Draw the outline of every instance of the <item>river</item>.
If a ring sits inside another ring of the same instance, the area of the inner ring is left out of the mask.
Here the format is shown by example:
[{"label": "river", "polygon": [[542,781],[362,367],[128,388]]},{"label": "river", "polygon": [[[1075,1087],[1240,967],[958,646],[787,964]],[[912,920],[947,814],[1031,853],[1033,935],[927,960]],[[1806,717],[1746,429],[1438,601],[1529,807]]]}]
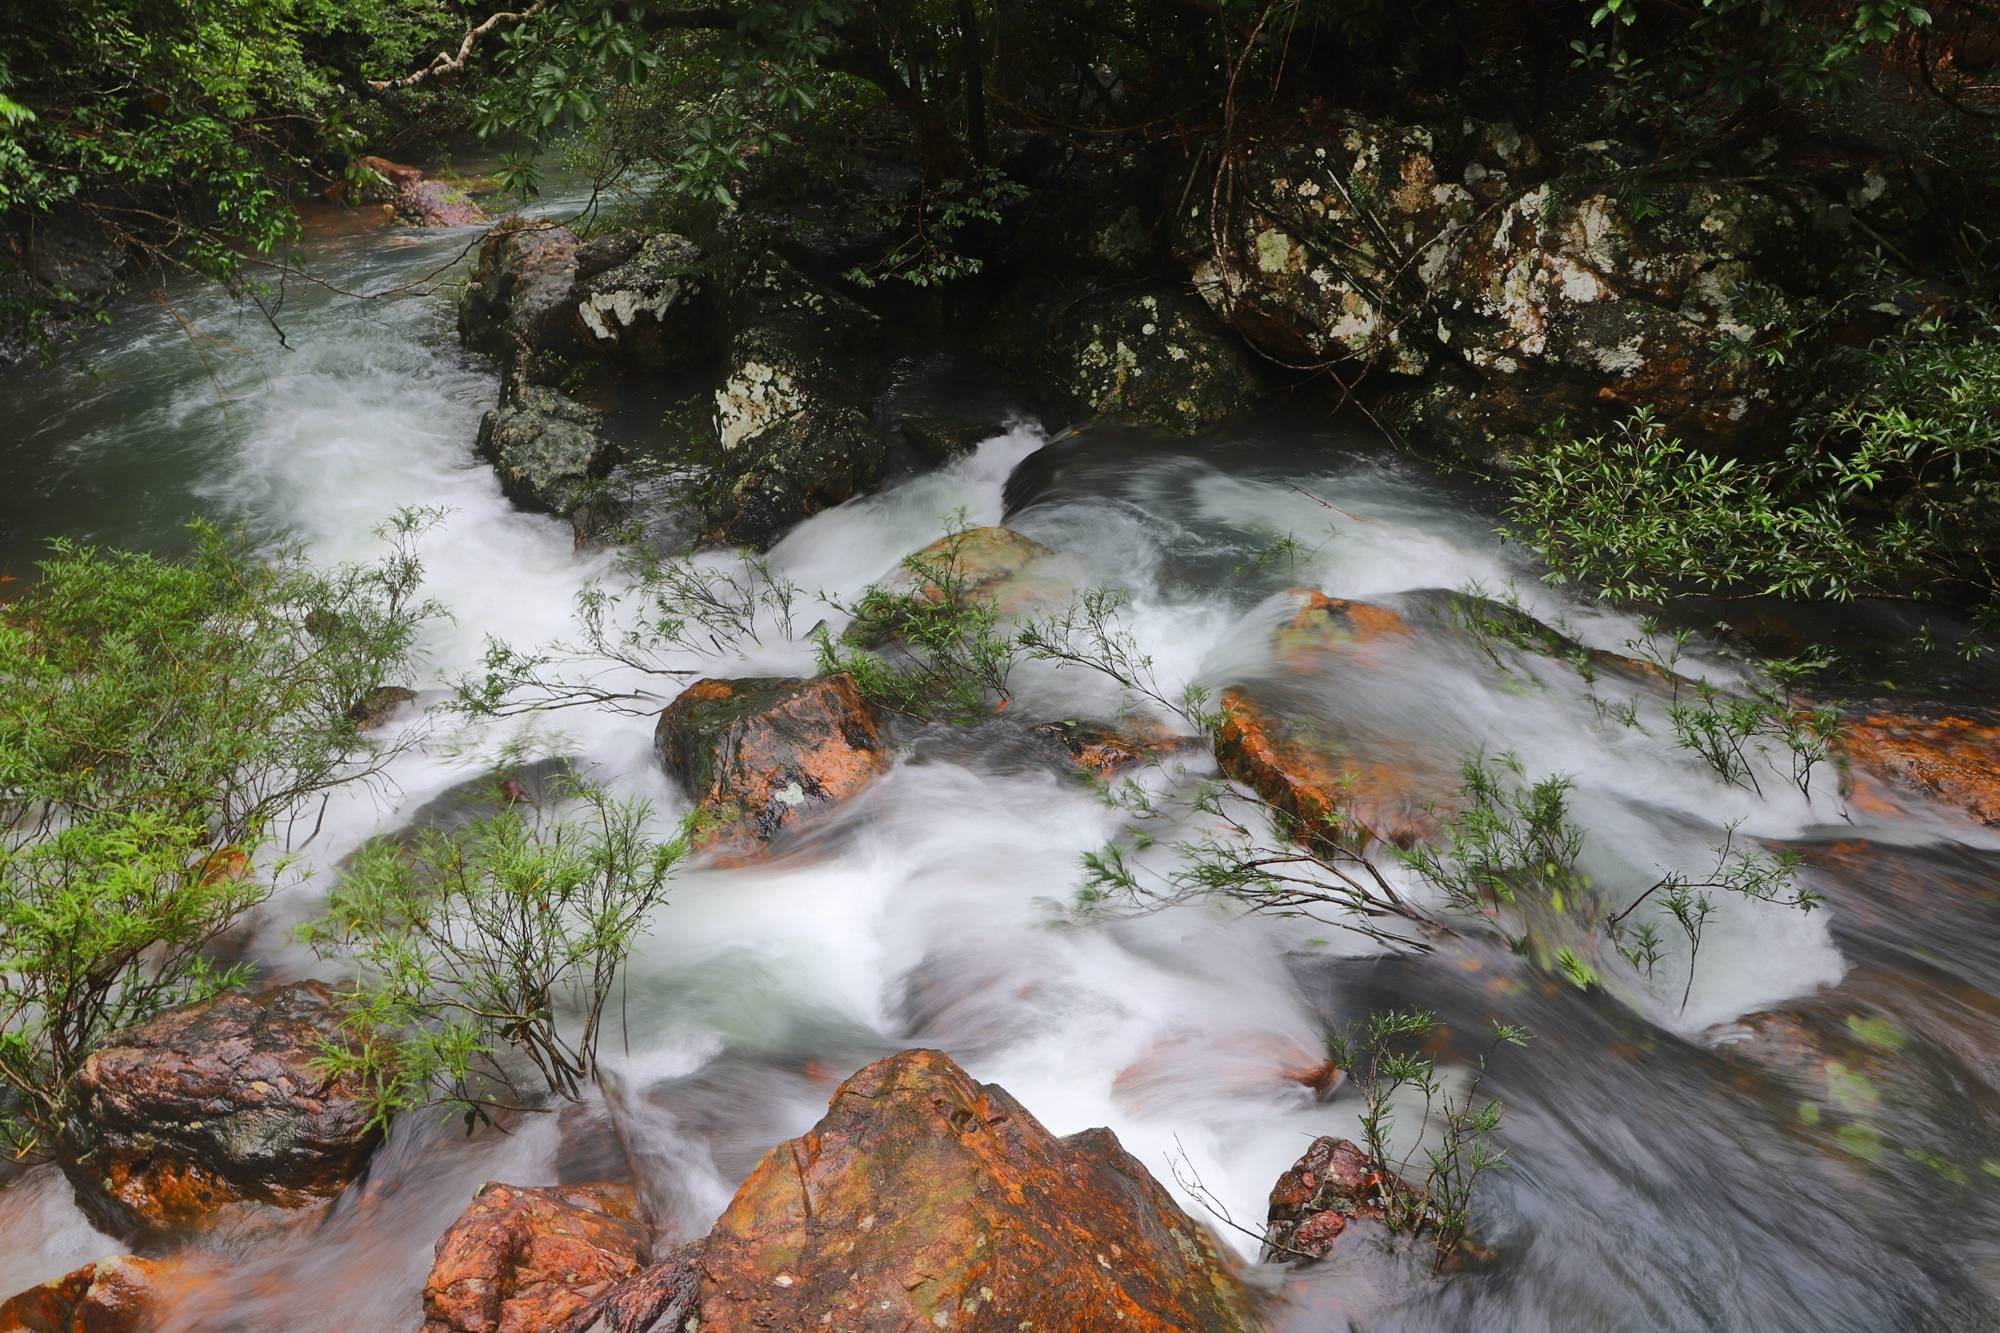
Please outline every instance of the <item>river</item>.
[{"label": "river", "polygon": [[[1455,1036],[1439,1049],[1460,1075],[1495,1017],[1530,1028],[1531,1044],[1496,1056],[1484,1088],[1502,1100],[1508,1168],[1482,1180],[1474,1236],[1491,1256],[1435,1279],[1355,1245],[1315,1269],[1272,1278],[1277,1327],[1971,1331],[2000,1325],[2000,839],[1943,809],[1864,817],[1822,781],[1811,794],[1725,786],[1660,733],[1606,726],[1586,697],[1446,658],[1359,681],[1293,683],[1351,723],[1440,745],[1518,754],[1526,772],[1574,777],[1573,812],[1601,869],[1690,865],[1722,831],[1802,849],[1824,911],[1722,902],[1690,987],[1678,956],[1653,978],[1582,991],[1477,938],[1406,957],[1305,924],[1186,905],[1148,916],[1078,926],[1060,910],[1080,880],[1079,857],[1117,834],[1122,817],[1087,788],[971,731],[917,730],[893,771],[783,861],[686,871],[634,960],[609,1067],[627,1143],[654,1215],[679,1236],[705,1231],[762,1151],[817,1119],[834,1082],[881,1053],[937,1045],[1062,1133],[1105,1124],[1163,1181],[1196,1179],[1234,1219],[1258,1226],[1270,1185],[1316,1134],[1355,1135],[1357,1106],[1271,1074],[1318,1051],[1326,1028],[1389,1008],[1435,1009]],[[173,314],[136,300],[63,363],[1,380],[0,564],[21,572],[54,536],[172,551],[196,514],[303,541],[322,560],[368,559],[372,527],[405,504],[447,511],[424,543],[428,592],[450,609],[424,642],[423,702],[477,663],[488,635],[527,646],[564,633],[578,589],[612,572],[605,553],[575,551],[565,522],[514,510],[470,445],[496,390],[493,369],[457,348],[448,288],[363,301],[294,281],[278,314],[288,348],[259,316],[211,289],[185,292]],[[1633,622],[1542,586],[1485,504],[1343,421],[1258,423],[1186,446],[1095,427],[1057,440],[1024,423],[950,465],[808,519],[774,549],[773,564],[805,590],[851,599],[961,512],[971,524],[1008,522],[1132,597],[1130,622],[1167,692],[1270,670],[1266,635],[1291,584],[1374,601],[1430,589],[1505,588],[1588,644],[1615,650],[1638,632]],[[603,1109],[592,1105],[467,1139],[453,1123],[409,1115],[322,1226],[212,1238],[228,1261],[226,1324],[241,1330],[410,1328],[434,1242],[483,1179],[540,1184],[601,1170]],[[289,939],[354,846],[491,766],[509,740],[570,759],[673,820],[686,806],[652,759],[647,718],[578,711],[471,731],[434,718],[381,784],[341,795],[302,857],[311,875],[264,908],[248,944],[267,977],[327,974]],[[121,1248],[91,1229],[53,1172],[26,1175],[0,1193],[0,1292],[24,1287]],[[471,233],[321,232],[307,244],[311,271],[349,292],[407,284],[461,257]],[[1785,1005],[1863,1043],[1811,1049],[1778,1073],[1731,1051],[1740,1017]],[[1041,717],[1104,703],[1102,687],[1044,669],[1019,672],[1014,710]],[[719,675],[811,671],[810,644],[774,639],[737,661],[688,662]],[[1278,566],[1258,555],[1288,532],[1302,541]],[[1697,642],[1713,673],[1734,668]]]}]

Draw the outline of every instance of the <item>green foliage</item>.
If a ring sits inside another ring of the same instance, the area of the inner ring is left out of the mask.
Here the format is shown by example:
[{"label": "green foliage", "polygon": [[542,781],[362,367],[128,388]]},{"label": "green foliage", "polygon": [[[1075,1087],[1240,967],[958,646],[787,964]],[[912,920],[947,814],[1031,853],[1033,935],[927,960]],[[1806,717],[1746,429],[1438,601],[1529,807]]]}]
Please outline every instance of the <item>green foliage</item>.
[{"label": "green foliage", "polygon": [[853,617],[849,630],[838,640],[823,627],[816,634],[820,673],[848,672],[864,695],[885,708],[914,717],[970,721],[1005,707],[1009,699],[1008,680],[1018,651],[1012,635],[1004,626],[997,600],[979,590],[977,575],[964,562],[967,533],[962,514],[950,520],[938,554],[914,553],[902,562],[903,577],[895,583],[872,585],[854,604],[828,598],[828,605]]},{"label": "green foliage", "polygon": [[[1454,1095],[1422,1044],[1439,1030],[1438,1018],[1431,1012],[1393,1011],[1371,1015],[1367,1023],[1329,1039],[1329,1053],[1361,1093],[1363,1147],[1373,1171],[1373,1202],[1392,1231],[1429,1231],[1437,1267],[1442,1267],[1461,1246],[1470,1224],[1473,1191],[1480,1176],[1505,1166],[1505,1154],[1491,1143],[1504,1118],[1500,1102],[1480,1095],[1490,1057],[1502,1045],[1525,1046],[1530,1034],[1515,1025],[1495,1024],[1493,1043],[1478,1058],[1463,1090]],[[1421,1099],[1420,1131],[1400,1154],[1392,1145],[1396,1098],[1413,1094]],[[1421,1183],[1417,1183],[1418,1152],[1423,1153]],[[1435,1128],[1427,1142],[1421,1128]]]},{"label": "green foliage", "polygon": [[549,1092],[574,1100],[595,1073],[606,1005],[635,942],[665,898],[671,872],[688,851],[687,833],[663,842],[647,837],[650,808],[642,802],[617,802],[600,789],[584,784],[572,793],[575,814],[531,817],[510,809],[455,831],[421,830],[409,844],[380,838],[361,849],[328,900],[324,916],[301,929],[301,938],[321,954],[351,958],[359,971],[346,1024],[351,1041],[329,1041],[322,1056],[328,1069],[362,1076],[378,1120],[385,1122],[398,1111],[439,1103],[466,1107],[468,1125],[519,1096],[523,1061]]},{"label": "green foliage", "polygon": [[1552,903],[1557,911],[1563,911],[1566,898],[1574,900],[1589,884],[1576,868],[1585,834],[1568,820],[1568,797],[1574,786],[1569,778],[1554,774],[1529,784],[1516,757],[1475,755],[1463,760],[1459,813],[1444,824],[1439,844],[1422,843],[1402,854],[1403,861],[1442,893],[1454,910],[1469,915],[1490,915],[1527,897]]},{"label": "green foliage", "polygon": [[242,969],[215,965],[208,948],[264,898],[283,864],[259,864],[260,853],[288,836],[312,799],[376,770],[393,750],[364,742],[349,709],[410,659],[416,629],[434,609],[414,597],[421,572],[411,545],[424,518],[408,514],[391,529],[392,554],[376,566],[316,570],[294,549],[257,559],[243,543],[198,525],[194,553],[183,562],[62,544],[23,596],[0,610],[0,831],[0,1074],[14,1100],[4,1131],[18,1151],[68,1152],[87,1141],[88,1127],[73,1122],[73,1083],[85,1059],[110,1032],[239,981]]},{"label": "green foliage", "polygon": [[983,260],[965,250],[964,234],[981,223],[991,227],[1002,222],[1005,210],[1027,198],[1028,190],[996,167],[981,167],[968,182],[947,178],[934,189],[921,191],[913,207],[912,232],[875,263],[852,269],[844,276],[866,288],[888,279],[917,287],[932,287],[981,272]]}]

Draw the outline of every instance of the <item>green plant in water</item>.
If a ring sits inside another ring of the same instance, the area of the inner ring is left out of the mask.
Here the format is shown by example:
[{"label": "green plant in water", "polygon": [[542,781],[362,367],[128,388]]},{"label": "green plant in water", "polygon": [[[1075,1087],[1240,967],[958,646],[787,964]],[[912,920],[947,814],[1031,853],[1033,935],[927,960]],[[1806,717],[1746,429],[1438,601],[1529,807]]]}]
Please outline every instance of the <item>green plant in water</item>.
[{"label": "green plant in water", "polygon": [[468,1129],[495,1108],[532,1102],[536,1089],[521,1087],[522,1074],[531,1069],[545,1092],[574,1100],[595,1076],[606,1007],[632,949],[665,897],[672,872],[688,850],[688,829],[671,840],[655,840],[645,832],[652,812],[644,802],[615,800],[598,787],[581,783],[566,794],[573,809],[553,816],[506,810],[456,831],[423,830],[407,844],[384,838],[363,846],[329,898],[323,916],[301,928],[299,937],[321,955],[349,959],[359,969],[345,1026],[350,1040],[327,1042],[322,1058],[329,1071],[357,1073],[365,1082],[376,1118],[385,1122],[398,1111],[440,1103],[465,1108]]},{"label": "green plant in water", "polygon": [[295,547],[258,556],[241,540],[197,524],[192,554],[178,561],[61,543],[21,598],[0,608],[0,836],[0,1078],[9,1093],[0,1129],[17,1155],[72,1154],[87,1146],[91,1128],[75,1120],[74,1084],[84,1062],[108,1035],[177,1004],[203,999],[244,979],[245,968],[216,963],[211,947],[267,895],[285,865],[265,855],[297,833],[314,798],[377,772],[398,747],[362,737],[352,706],[411,662],[416,631],[437,609],[417,596],[422,571],[413,545],[430,516],[410,512],[385,529],[392,551],[377,565],[315,569]]}]

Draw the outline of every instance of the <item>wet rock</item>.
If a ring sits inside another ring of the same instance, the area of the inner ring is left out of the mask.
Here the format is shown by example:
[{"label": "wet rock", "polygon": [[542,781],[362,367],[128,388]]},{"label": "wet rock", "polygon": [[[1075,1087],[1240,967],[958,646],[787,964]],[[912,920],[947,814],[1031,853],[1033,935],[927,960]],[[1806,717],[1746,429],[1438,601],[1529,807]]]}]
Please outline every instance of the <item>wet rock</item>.
[{"label": "wet rock", "polygon": [[887,448],[873,421],[873,404],[888,380],[879,319],[853,301],[815,283],[774,255],[765,255],[733,283],[726,303],[727,345],[724,379],[714,396],[714,455],[707,462],[706,539],[765,548],[801,519],[868,489],[883,477]]},{"label": "wet rock", "polygon": [[361,202],[389,204],[399,221],[426,227],[451,227],[473,225],[487,221],[486,212],[461,188],[444,181],[429,179],[417,168],[375,156],[357,158],[356,167],[372,178],[358,191]]},{"label": "wet rock", "polygon": [[635,1217],[632,1192],[629,1186],[598,1185],[532,1188],[488,1182],[467,1210],[437,1242],[434,1263],[423,1289],[424,1333],[519,1333],[558,1329],[640,1270],[648,1258],[649,1232]]},{"label": "wet rock", "polygon": [[1382,1220],[1380,1193],[1386,1189],[1408,1196],[1411,1188],[1397,1176],[1376,1171],[1361,1148],[1350,1141],[1322,1136],[1314,1140],[1302,1157],[1280,1177],[1270,1196],[1263,1260],[1269,1263],[1293,1263],[1324,1258],[1335,1246],[1341,1234],[1358,1219]]},{"label": "wet rock", "polygon": [[1457,776],[1435,756],[1417,748],[1378,742],[1361,749],[1318,719],[1273,708],[1247,688],[1233,687],[1222,692],[1214,750],[1223,773],[1250,789],[1292,823],[1292,837],[1309,845],[1318,843],[1360,851],[1380,841],[1405,849],[1434,835],[1438,826],[1432,807],[1456,789]]},{"label": "wet rock", "polygon": [[579,351],[574,330],[572,297],[577,275],[578,241],[565,227],[515,216],[503,220],[486,235],[458,310],[460,339],[467,348],[496,357],[501,363],[504,403],[527,384],[559,384]]},{"label": "wet rock", "polygon": [[339,1017],[330,992],[319,982],[301,982],[171,1010],[110,1039],[86,1061],[80,1077],[81,1117],[94,1133],[88,1156],[77,1173],[92,1204],[100,1204],[119,1225],[154,1232],[216,1224],[250,1204],[305,1209],[335,1197],[361,1172],[380,1137],[357,1077],[331,1077],[316,1066],[325,1041],[339,1036]]},{"label": "wet rock", "polygon": [[384,685],[373,689],[349,708],[349,715],[363,731],[373,730],[385,724],[402,709],[416,700],[416,693],[406,687]]},{"label": "wet rock", "polygon": [[563,1324],[557,1333],[665,1333],[696,1332],[686,1321],[695,1307],[700,1281],[699,1261],[704,1243],[698,1241],[680,1247],[603,1296]]},{"label": "wet rock", "polygon": [[773,839],[857,793],[890,766],[890,757],[874,709],[860,694],[845,674],[815,679],[773,678],[697,681],[660,712],[654,743],[663,763],[695,801],[705,821],[697,841],[731,859],[754,857]]},{"label": "wet rock", "polygon": [[139,1333],[157,1327],[166,1311],[193,1288],[205,1284],[206,1275],[193,1271],[182,1260],[149,1258],[128,1255],[88,1264],[54,1280],[19,1293],[0,1304],[0,1333]]},{"label": "wet rock", "polygon": [[1867,812],[1897,809],[1901,792],[1919,793],[1962,812],[1988,827],[2000,827],[2000,722],[1963,716],[1932,717],[1880,712],[1844,722],[1837,744],[1848,767],[1849,800]]},{"label": "wet rock", "polygon": [[1231,1097],[1298,1098],[1302,1095],[1317,1103],[1328,1100],[1343,1082],[1343,1070],[1323,1053],[1285,1036],[1258,1030],[1204,1030],[1171,1034],[1154,1042],[1113,1078],[1113,1097],[1120,1107],[1139,1114],[1164,1115],[1199,1098],[1225,1093]]},{"label": "wet rock", "polygon": [[0,321],[0,366],[15,364],[34,353],[42,339],[52,339],[87,326],[90,316],[126,288],[133,267],[131,253],[111,229],[79,209],[59,207],[50,212],[14,217],[0,227],[0,300],[46,311],[31,324],[11,319]]},{"label": "wet rock", "polygon": [[939,1327],[973,1330],[1232,1330],[1250,1327],[1244,1293],[1216,1245],[1106,1129],[1056,1139],[1000,1087],[976,1084],[941,1052],[917,1050],[891,1056],[860,1071],[835,1093],[827,1115],[806,1135],[775,1147],[750,1175],[708,1238],[702,1257],[696,1316],[702,1333],[774,1328],[839,1328],[857,1333]]},{"label": "wet rock", "polygon": [[594,490],[593,484],[608,474],[614,451],[601,435],[603,417],[593,409],[553,389],[530,385],[519,389],[511,403],[484,414],[477,442],[478,452],[494,464],[507,497],[521,507],[570,517],[584,505]]},{"label": "wet rock", "polygon": [[702,254],[696,244],[678,235],[663,233],[641,238],[628,257],[603,271],[591,272],[599,258],[587,246],[579,255],[579,278],[574,295],[578,338],[586,350],[625,366],[648,371],[670,370],[690,363],[705,354],[707,330],[702,311],[704,284],[699,269]]},{"label": "wet rock", "polygon": [[[960,608],[989,602],[1000,618],[1014,618],[1067,601],[1076,586],[1057,552],[1032,538],[1001,526],[984,526],[951,533],[912,554],[877,586],[896,595],[914,594],[935,605],[949,594]],[[899,629],[895,614],[870,614],[866,606],[842,636],[846,641],[870,648],[891,639]]]},{"label": "wet rock", "polygon": [[1075,411],[1127,419],[1179,434],[1192,434],[1230,418],[1248,408],[1263,390],[1259,370],[1249,354],[1200,301],[1176,287],[1159,287],[1136,294],[1109,296],[1064,305],[1032,346],[1032,365]]},{"label": "wet rock", "polygon": [[1432,360],[1436,331],[1420,317],[1432,289],[1451,266],[1464,236],[1483,208],[1540,165],[1534,142],[1509,127],[1469,122],[1450,133],[1337,112],[1317,114],[1257,143],[1222,214],[1198,206],[1189,218],[1187,246],[1197,289],[1223,320],[1263,351],[1299,367],[1353,359],[1408,374],[1423,370]]},{"label": "wet rock", "polygon": [[1748,352],[1796,319],[1796,310],[1776,276],[1794,264],[1802,248],[1802,224],[1785,202],[1741,184],[1667,181],[1648,191],[1643,214],[1610,194],[1578,189],[1559,179],[1531,190],[1474,227],[1450,270],[1438,277],[1442,325],[1450,347],[1489,384],[1522,379],[1519,430],[1530,430],[1564,409],[1656,408],[1675,427],[1727,437],[1767,418],[1781,388],[1775,368]]},{"label": "wet rock", "polygon": [[1132,719],[1116,725],[1072,719],[1037,723],[1030,731],[1049,753],[1093,779],[1106,780],[1127,768],[1156,761],[1196,745],[1194,738],[1178,734],[1149,719]]}]

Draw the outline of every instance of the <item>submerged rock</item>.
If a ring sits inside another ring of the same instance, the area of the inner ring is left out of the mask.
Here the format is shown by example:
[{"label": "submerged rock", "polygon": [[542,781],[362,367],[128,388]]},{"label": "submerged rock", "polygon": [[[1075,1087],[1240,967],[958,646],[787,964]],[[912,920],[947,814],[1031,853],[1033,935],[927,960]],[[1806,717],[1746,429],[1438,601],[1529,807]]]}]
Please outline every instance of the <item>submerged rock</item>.
[{"label": "submerged rock", "polygon": [[1152,719],[1132,719],[1117,725],[1072,719],[1064,719],[1035,724],[1030,732],[1048,751],[1087,776],[1102,781],[1127,768],[1156,761],[1174,753],[1185,751],[1199,744],[1195,738],[1172,732]]},{"label": "submerged rock", "polygon": [[416,700],[417,694],[407,687],[384,685],[370,691],[350,707],[349,714],[361,731],[369,731],[384,725],[402,709]]},{"label": "submerged rock", "polygon": [[602,414],[553,389],[526,385],[515,394],[511,403],[484,414],[477,443],[478,452],[494,464],[507,497],[522,507],[570,517],[590,498],[594,482],[603,479],[610,467],[614,452],[602,436]]},{"label": "submerged rock", "polygon": [[2000,722],[1951,715],[1935,717],[1879,712],[1845,722],[1837,743],[1848,766],[1849,799],[1866,811],[1894,810],[1901,792],[1919,793],[1962,812],[1988,827],[2000,827]]},{"label": "submerged rock", "polygon": [[326,986],[304,981],[251,994],[230,993],[200,1004],[171,1010],[110,1039],[85,1062],[80,1078],[80,1114],[94,1134],[78,1180],[120,1225],[155,1232],[213,1224],[251,1204],[304,1209],[332,1199],[361,1172],[380,1137],[358,1077],[327,1075],[317,1064],[325,1042],[339,1037],[339,1015]]},{"label": "submerged rock", "polygon": [[434,1263],[424,1286],[422,1333],[528,1333],[532,1330],[557,1330],[640,1270],[648,1256],[649,1230],[637,1220],[630,1186],[591,1185],[526,1188],[490,1182],[482,1187],[467,1210],[437,1242]]},{"label": "submerged rock", "polygon": [[157,1327],[174,1301],[207,1282],[207,1275],[191,1269],[184,1261],[128,1255],[87,1264],[63,1276],[21,1292],[0,1303],[0,1333],[141,1333]]},{"label": "submerged rock", "polygon": [[890,766],[890,759],[874,710],[845,674],[815,679],[780,678],[706,679],[693,683],[660,713],[654,743],[665,767],[694,799],[703,819],[698,844],[717,848],[728,858],[753,857],[775,838],[857,793]]},{"label": "submerged rock", "polygon": [[1211,1238],[1105,1129],[1057,1139],[1000,1087],[975,1083],[943,1053],[918,1049],[889,1057],[861,1070],[836,1091],[826,1116],[806,1135],[775,1147],[751,1174],[711,1233],[701,1256],[695,1319],[703,1333],[756,1329],[838,1328],[856,1333],[938,1327],[972,1330],[1236,1330],[1251,1327],[1245,1293]]},{"label": "submerged rock", "polygon": [[[998,616],[1010,619],[1066,601],[1076,587],[1057,552],[1032,538],[1001,526],[982,526],[950,534],[912,554],[877,585],[893,595],[914,595],[935,606],[949,595],[960,608],[989,602]],[[845,641],[872,647],[891,639],[900,628],[895,614],[870,615],[866,607],[843,634]]]}]

